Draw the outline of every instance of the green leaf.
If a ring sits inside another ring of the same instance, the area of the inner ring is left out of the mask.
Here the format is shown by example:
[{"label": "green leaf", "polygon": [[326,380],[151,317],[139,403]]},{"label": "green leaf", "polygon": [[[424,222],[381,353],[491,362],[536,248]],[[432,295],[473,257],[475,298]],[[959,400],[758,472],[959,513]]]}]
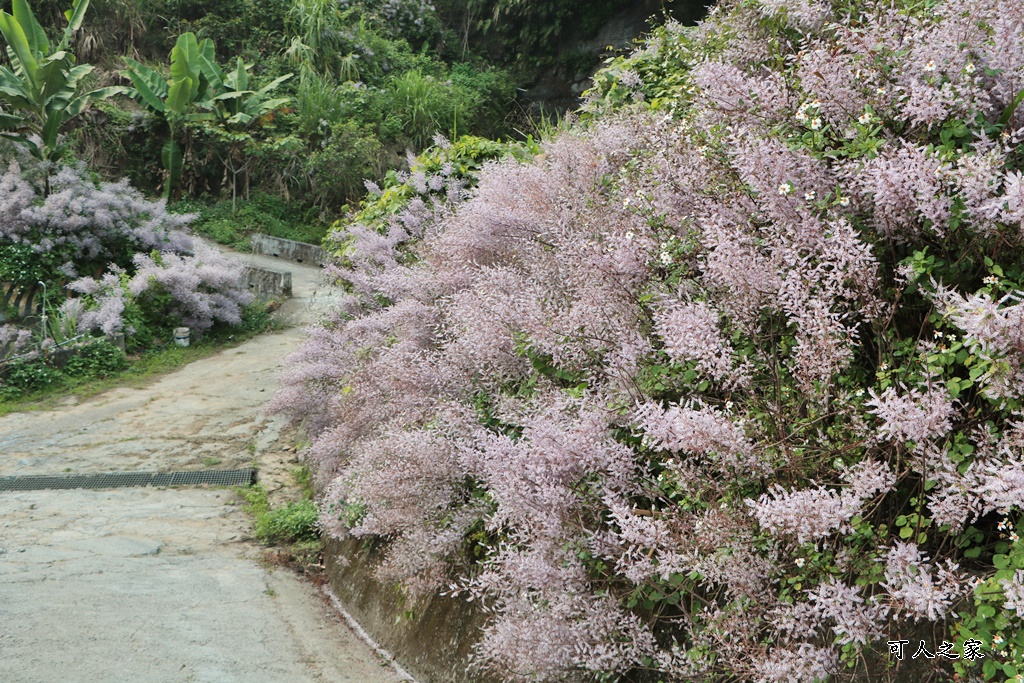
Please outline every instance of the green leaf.
[{"label": "green leaf", "polygon": [[248,74],[244,62],[241,57],[238,57],[237,62],[234,85],[236,90],[248,90]]},{"label": "green leaf", "polygon": [[164,196],[169,198],[172,191],[179,181],[181,177],[183,168],[183,153],[179,144],[172,139],[164,143],[161,153],[161,161],[167,173],[167,177],[165,181]]},{"label": "green leaf", "polygon": [[1016,96],[1000,117],[998,123],[1002,126],[1006,126],[1017,108],[1024,99],[1024,89],[1022,89]]},{"label": "green leaf", "polygon": [[64,112],[48,112],[43,125],[41,133],[41,137],[45,148],[51,152],[47,155],[52,157],[57,147],[56,143],[59,131],[66,119],[62,114]]},{"label": "green leaf", "polygon": [[17,130],[24,126],[25,122],[25,118],[16,115],[0,114],[0,130]]},{"label": "green leaf", "polygon": [[[132,83],[135,88],[135,95],[130,95],[135,99],[157,113],[163,114],[166,110],[166,106],[161,96],[155,88],[152,78],[148,78],[146,74],[140,70],[130,69],[126,72]],[[163,97],[167,96],[166,82],[164,82],[164,90]],[[142,65],[137,66],[147,69],[149,68]],[[149,70],[152,75],[159,75]]]},{"label": "green leaf", "polygon": [[26,0],[13,0],[12,9],[14,18],[21,26],[25,32],[30,49],[36,54],[40,55],[49,52],[49,42],[45,31],[35,18]]},{"label": "green leaf", "polygon": [[109,98],[118,94],[125,94],[130,90],[122,86],[109,86],[87,92],[71,101],[67,108],[68,118],[79,115],[87,106],[97,101]]},{"label": "green leaf", "polygon": [[258,90],[256,94],[260,95],[264,95],[274,90],[282,83],[292,78],[294,74],[290,73],[275,79],[268,84]]},{"label": "green leaf", "polygon": [[179,114],[184,114],[188,106],[193,100],[193,92],[198,88],[192,78],[186,76],[183,80],[178,80],[171,84],[165,104],[167,109]]},{"label": "green leaf", "polygon": [[33,157],[41,161],[45,160],[45,156],[42,149],[35,143],[23,135],[14,133],[0,132],[0,137],[9,139],[21,145],[29,150]]},{"label": "green leaf", "polygon": [[[220,67],[216,64],[212,50],[209,55],[201,51],[199,62],[202,74],[215,90],[225,90],[224,74]],[[204,40],[204,44],[208,41]]]},{"label": "green leaf", "polygon": [[7,43],[17,62],[14,65],[17,71],[20,66],[21,72],[33,88],[38,88],[36,72],[40,69],[35,55],[31,49],[30,44],[23,28],[12,15],[0,11],[0,31]]},{"label": "green leaf", "polygon": [[199,90],[201,52],[194,33],[188,33],[180,35],[171,53],[171,83],[166,104],[171,109],[177,113],[183,113],[190,103],[196,100]]},{"label": "green leaf", "polygon": [[65,12],[65,17],[68,22],[68,26],[65,32],[73,32],[78,30],[82,24],[87,10],[89,6],[90,0],[75,0],[72,6],[72,9]]},{"label": "green leaf", "polygon": [[1007,569],[1010,565],[1010,561],[1008,556],[1004,554],[998,554],[993,557],[993,564],[996,569]]}]

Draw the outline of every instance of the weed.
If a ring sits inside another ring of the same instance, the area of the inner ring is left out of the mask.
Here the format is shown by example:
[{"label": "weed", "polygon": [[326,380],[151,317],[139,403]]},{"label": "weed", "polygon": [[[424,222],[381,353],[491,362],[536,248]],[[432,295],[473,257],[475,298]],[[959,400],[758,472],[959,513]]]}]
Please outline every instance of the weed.
[{"label": "weed", "polygon": [[302,491],[305,498],[312,500],[315,496],[314,484],[311,471],[307,465],[301,465],[293,470],[293,477],[295,482]]},{"label": "weed", "polygon": [[314,502],[310,500],[304,500],[299,502],[293,502],[274,510],[269,510],[263,515],[257,517],[255,529],[256,538],[265,544],[290,543],[305,541],[315,541],[319,538],[317,529],[318,511]]}]

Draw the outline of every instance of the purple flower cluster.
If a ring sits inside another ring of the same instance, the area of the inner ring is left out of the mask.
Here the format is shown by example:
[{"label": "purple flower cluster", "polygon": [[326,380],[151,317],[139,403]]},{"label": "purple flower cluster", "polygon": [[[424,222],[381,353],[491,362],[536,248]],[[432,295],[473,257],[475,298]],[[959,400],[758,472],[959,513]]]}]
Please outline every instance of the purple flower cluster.
[{"label": "purple flower cluster", "polygon": [[148,311],[150,316],[159,315],[162,326],[183,325],[200,334],[209,329],[218,321],[232,326],[241,323],[242,308],[253,300],[249,292],[239,287],[243,267],[241,263],[223,256],[218,250],[196,241],[194,253],[185,255],[169,252],[138,253],[133,258],[133,270],[130,274],[116,267],[98,279],[86,277],[72,282],[68,288],[83,295],[91,304],[77,316],[79,331],[86,332],[96,330],[108,335],[123,332],[129,335],[135,332],[125,321],[125,308],[148,296],[165,295],[170,300],[157,311]]},{"label": "purple flower cluster", "polygon": [[115,183],[91,181],[85,168],[69,166],[60,167],[48,177],[49,192],[45,193],[28,179],[18,163],[12,161],[0,178],[0,243],[27,244],[40,253],[53,252],[66,259],[60,270],[63,277],[72,278],[113,261],[124,267],[131,264],[123,262],[126,254],[152,250],[186,252],[192,248],[192,239],[186,231],[193,216],[168,213],[164,201],[148,201],[125,180]]}]

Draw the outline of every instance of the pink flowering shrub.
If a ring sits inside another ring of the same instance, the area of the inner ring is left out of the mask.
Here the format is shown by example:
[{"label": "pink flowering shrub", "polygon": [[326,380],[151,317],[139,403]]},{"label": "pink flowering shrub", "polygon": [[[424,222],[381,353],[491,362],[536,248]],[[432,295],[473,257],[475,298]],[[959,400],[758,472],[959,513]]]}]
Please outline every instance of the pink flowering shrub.
[{"label": "pink flowering shrub", "polygon": [[28,330],[22,329],[10,324],[0,325],[0,360],[17,354],[26,350],[29,346],[32,338],[32,333]]},{"label": "pink flowering shrub", "polygon": [[[24,280],[30,282],[40,279],[69,279],[91,274],[111,263],[124,267],[130,266],[133,253],[153,250],[187,252],[192,248],[192,239],[186,231],[192,216],[167,212],[165,202],[149,202],[125,180],[115,183],[93,181],[83,167],[63,166],[52,170],[28,168],[23,170],[17,160],[3,160],[6,168],[0,176],[0,250],[6,247],[26,250],[31,257],[26,262]],[[6,278],[17,280],[17,273],[8,273]],[[32,268],[36,264],[42,267],[42,271]]]},{"label": "pink flowering shrub", "polygon": [[1014,0],[948,0],[934,4],[774,0],[722,4],[698,27],[665,26],[632,56],[617,60],[598,76],[582,124],[543,144],[536,154],[491,162],[471,193],[431,191],[431,177],[411,178],[401,210],[366,214],[336,235],[349,293],[291,361],[275,405],[310,430],[310,457],[324,492],[323,522],[330,534],[374,537],[385,543],[380,575],[416,591],[442,590],[478,601],[490,615],[473,663],[509,681],[636,680],[810,681],[857,676],[872,680],[1005,674],[970,659],[891,659],[885,641],[913,638],[923,623],[952,642],[973,639],[1013,660],[1024,651],[1020,609],[1024,494],[1024,350],[1019,323],[1024,277],[1020,139],[1024,138],[1024,5]]},{"label": "pink flowering shrub", "polygon": [[150,334],[184,324],[200,334],[216,324],[239,325],[243,307],[251,301],[251,295],[240,287],[242,266],[192,238],[187,229],[193,216],[169,213],[164,202],[150,202],[124,180],[117,183],[94,182],[83,167],[42,167],[24,159],[11,161],[0,179],[0,281],[27,282],[45,281],[59,294],[58,284],[67,284],[67,292],[78,297],[65,300],[56,311],[61,320],[72,321],[81,333],[142,335],[133,342],[140,345]]},{"label": "pink flowering shrub", "polygon": [[[242,309],[254,298],[248,291],[239,287],[243,266],[241,262],[229,259],[213,248],[197,241],[194,253],[185,255],[168,252],[139,253],[134,256],[132,274],[115,267],[100,278],[81,278],[69,284],[69,289],[82,295],[86,302],[84,310],[76,314],[79,332],[99,331],[107,335],[122,333],[130,337],[140,331],[140,327],[166,331],[178,326],[187,326],[198,336],[218,322],[231,326],[242,323]],[[80,299],[69,299],[63,306],[81,306]]]}]

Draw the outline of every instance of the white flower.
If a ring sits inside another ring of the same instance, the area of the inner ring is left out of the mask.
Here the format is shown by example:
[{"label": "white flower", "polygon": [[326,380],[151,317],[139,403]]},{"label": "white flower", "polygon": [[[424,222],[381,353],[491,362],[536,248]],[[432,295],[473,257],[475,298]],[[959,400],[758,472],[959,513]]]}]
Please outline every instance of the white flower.
[{"label": "white flower", "polygon": [[1012,532],[1009,534],[1009,538],[1015,543],[1019,540],[1019,536],[1016,532]]},{"label": "white flower", "polygon": [[802,122],[807,120],[808,117],[804,110],[800,109],[796,114],[795,117],[797,120]]},{"label": "white flower", "polygon": [[822,125],[821,118],[814,118],[809,125],[812,130],[819,130]]},{"label": "white flower", "polygon": [[880,87],[876,89],[876,95],[880,96],[884,96],[886,94],[886,90],[884,88]]},{"label": "white flower", "polygon": [[965,69],[964,69],[966,73],[971,74],[975,72],[976,68],[973,64],[969,62],[965,67]]},{"label": "white flower", "polygon": [[992,645],[995,646],[1000,646],[1005,642],[1003,638],[998,634],[997,634],[993,637],[992,641]]},{"label": "white flower", "polygon": [[660,255],[661,262],[665,265],[668,265],[672,263],[672,257],[667,251],[662,251]]},{"label": "white flower", "polygon": [[631,231],[627,231],[625,234],[625,239],[628,241],[632,241],[634,237],[634,233]]},{"label": "white flower", "polygon": [[935,71],[936,67],[935,63],[933,60],[929,60],[929,61],[923,68],[924,71],[929,72]]},{"label": "white flower", "polygon": [[872,121],[872,117],[870,112],[866,112],[859,117],[857,121],[863,125],[867,125]]},{"label": "white flower", "polygon": [[850,202],[850,198],[847,196],[841,196],[838,200],[839,205],[844,207],[849,206]]},{"label": "white flower", "polygon": [[983,283],[987,285],[995,285],[999,283],[998,277],[992,276],[988,276],[983,279]]},{"label": "white flower", "polygon": [[792,193],[793,187],[792,183],[787,182],[780,185],[777,192],[781,195],[787,195]]},{"label": "white flower", "polygon": [[816,195],[815,191],[811,190],[804,194],[804,198],[806,201],[810,201],[814,200]]},{"label": "white flower", "polygon": [[796,558],[795,563],[798,568],[802,568],[804,566],[805,562],[805,558]]}]

